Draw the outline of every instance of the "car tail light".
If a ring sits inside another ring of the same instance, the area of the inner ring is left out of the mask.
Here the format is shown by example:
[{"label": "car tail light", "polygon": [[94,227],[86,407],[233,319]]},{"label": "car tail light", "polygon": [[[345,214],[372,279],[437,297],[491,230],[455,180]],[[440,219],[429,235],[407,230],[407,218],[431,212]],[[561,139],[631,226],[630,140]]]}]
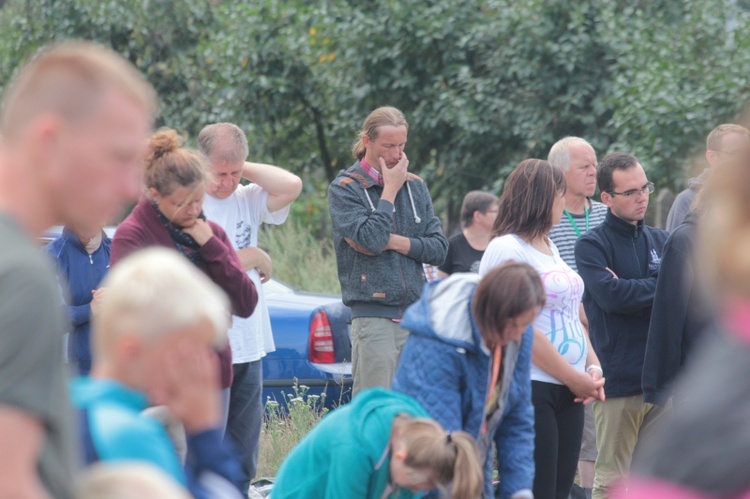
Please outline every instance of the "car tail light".
[{"label": "car tail light", "polygon": [[327,315],[324,310],[319,310],[313,317],[311,322],[309,340],[309,361],[317,363],[335,363],[335,357],[333,335],[331,325]]}]

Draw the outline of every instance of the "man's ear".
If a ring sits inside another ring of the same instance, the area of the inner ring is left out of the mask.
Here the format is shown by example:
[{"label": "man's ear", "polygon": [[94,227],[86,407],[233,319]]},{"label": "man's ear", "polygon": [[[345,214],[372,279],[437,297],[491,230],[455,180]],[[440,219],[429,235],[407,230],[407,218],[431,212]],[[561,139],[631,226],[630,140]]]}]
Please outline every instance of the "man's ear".
[{"label": "man's ear", "polygon": [[142,340],[136,334],[126,334],[121,335],[116,339],[114,347],[115,349],[115,354],[123,361],[131,362],[136,358],[137,358],[141,351],[143,346]]},{"label": "man's ear", "polygon": [[405,461],[407,457],[408,453],[405,447],[398,445],[394,445],[393,454],[393,458],[394,458],[400,461]]},{"label": "man's ear", "polygon": [[158,203],[159,199],[160,201],[160,196],[158,192],[155,188],[151,187],[148,188],[148,193],[151,200]]},{"label": "man's ear", "polygon": [[601,199],[602,203],[606,205],[607,207],[611,208],[613,204],[613,196],[610,194],[606,192],[602,192],[601,195]]},{"label": "man's ear", "polygon": [[365,134],[364,133],[361,135],[361,139],[366,148],[370,146],[371,141],[369,137]]},{"label": "man's ear", "polygon": [[711,150],[707,149],[705,153],[705,157],[707,162],[710,167],[712,167],[717,158],[716,151]]},{"label": "man's ear", "polygon": [[63,122],[61,117],[56,115],[47,113],[34,118],[27,128],[24,139],[28,146],[27,150],[33,151],[34,156],[35,166],[40,173],[56,165],[59,154],[58,150],[61,138]]}]

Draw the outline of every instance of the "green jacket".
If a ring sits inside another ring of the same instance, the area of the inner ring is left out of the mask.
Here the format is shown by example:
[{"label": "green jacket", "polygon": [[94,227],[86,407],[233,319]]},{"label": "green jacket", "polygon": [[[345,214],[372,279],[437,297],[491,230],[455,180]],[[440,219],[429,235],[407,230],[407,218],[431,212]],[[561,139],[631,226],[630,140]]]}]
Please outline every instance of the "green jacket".
[{"label": "green jacket", "polygon": [[[389,445],[392,421],[401,412],[417,417],[430,417],[417,401],[405,395],[377,388],[360,392],[352,402],[331,412],[292,450],[281,466],[272,493],[272,499],[338,499],[370,498],[381,499],[389,483],[389,472],[390,458]],[[421,497],[411,491],[402,489],[399,494],[392,494],[388,497],[403,499]]]}]

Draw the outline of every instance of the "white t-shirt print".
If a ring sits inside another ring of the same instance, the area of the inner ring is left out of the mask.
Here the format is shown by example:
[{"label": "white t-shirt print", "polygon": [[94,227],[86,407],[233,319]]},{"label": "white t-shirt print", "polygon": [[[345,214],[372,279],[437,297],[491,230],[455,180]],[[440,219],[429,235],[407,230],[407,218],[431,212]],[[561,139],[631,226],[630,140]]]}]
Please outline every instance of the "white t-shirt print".
[{"label": "white t-shirt print", "polygon": [[[255,183],[244,186],[240,185],[227,199],[219,199],[206,195],[204,200],[203,209],[206,217],[223,227],[235,250],[257,247],[259,227],[263,223],[278,225],[283,223],[287,218],[290,210],[289,206],[273,213],[267,210],[267,192]],[[248,318],[232,317],[232,325],[228,334],[233,356],[233,363],[237,364],[256,361],[275,350],[269,315],[259,273],[255,268],[246,272],[255,285],[258,293],[258,302],[252,316]]]},{"label": "white t-shirt print", "polygon": [[[496,267],[508,261],[524,262],[532,266],[539,274],[546,293],[546,304],[533,323],[534,327],[545,335],[564,359],[579,371],[584,371],[588,350],[588,346],[580,319],[580,305],[584,289],[583,279],[562,260],[555,244],[550,243],[554,256],[547,255],[535,249],[518,236],[512,234],[494,238],[490,243],[481,260],[479,274],[483,276]],[[563,383],[532,363],[531,380],[559,384]]]}]

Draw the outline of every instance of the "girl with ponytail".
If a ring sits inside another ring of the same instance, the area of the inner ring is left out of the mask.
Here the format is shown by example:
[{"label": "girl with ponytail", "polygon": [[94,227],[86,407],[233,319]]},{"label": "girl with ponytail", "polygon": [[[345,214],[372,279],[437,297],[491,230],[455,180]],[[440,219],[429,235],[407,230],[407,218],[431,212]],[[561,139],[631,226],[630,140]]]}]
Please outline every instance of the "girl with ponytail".
[{"label": "girl with ponytail", "polygon": [[405,499],[419,496],[419,492],[437,489],[453,499],[475,499],[481,496],[482,484],[482,469],[475,440],[463,431],[448,433],[436,422],[430,419],[420,404],[410,397],[374,387],[357,395],[351,403],[335,410],[320,422],[289,454],[280,468],[272,494],[273,499],[313,497],[338,498],[394,498]]}]

